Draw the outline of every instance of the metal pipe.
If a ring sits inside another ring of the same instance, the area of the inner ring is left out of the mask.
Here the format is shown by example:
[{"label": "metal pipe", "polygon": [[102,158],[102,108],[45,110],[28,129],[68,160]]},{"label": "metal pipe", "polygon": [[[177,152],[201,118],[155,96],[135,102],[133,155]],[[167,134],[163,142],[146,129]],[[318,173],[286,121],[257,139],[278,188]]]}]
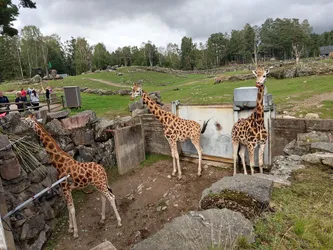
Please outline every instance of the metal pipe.
[{"label": "metal pipe", "polygon": [[34,200],[43,194],[47,191],[49,190],[63,181],[70,177],[69,173],[67,176],[65,176],[52,184],[51,186],[44,189],[27,200],[6,214],[2,219],[4,219],[8,217],[17,211],[22,208],[27,204]]}]

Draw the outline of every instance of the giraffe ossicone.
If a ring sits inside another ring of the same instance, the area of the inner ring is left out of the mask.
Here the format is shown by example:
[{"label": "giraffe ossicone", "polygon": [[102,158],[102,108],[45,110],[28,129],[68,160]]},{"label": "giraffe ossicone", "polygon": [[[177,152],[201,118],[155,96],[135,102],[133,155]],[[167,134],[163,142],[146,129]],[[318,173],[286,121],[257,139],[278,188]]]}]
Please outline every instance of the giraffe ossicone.
[{"label": "giraffe ossicone", "polygon": [[259,146],[259,165],[260,173],[263,173],[264,155],[264,151],[268,134],[264,124],[264,112],[263,101],[266,78],[269,71],[259,66],[253,73],[256,77],[256,83],[255,85],[258,89],[256,101],[256,106],[249,117],[240,119],[233,125],[232,132],[233,155],[234,167],[234,175],[236,174],[237,156],[239,152],[244,170],[244,174],[247,174],[246,166],[245,161],[245,154],[247,149],[249,153],[251,173],[253,176],[254,172],[254,152],[256,147]]},{"label": "giraffe ossicone", "polygon": [[85,187],[90,184],[94,186],[101,194],[102,206],[101,223],[104,223],[105,219],[105,213],[106,199],[109,201],[117,218],[118,226],[122,226],[121,220],[115,202],[115,196],[108,184],[108,178],[105,170],[101,165],[94,162],[79,162],[75,160],[66,152],[61,149],[55,140],[46,130],[42,125],[38,123],[34,114],[29,114],[26,118],[22,118],[35,132],[43,144],[50,158],[52,164],[58,171],[58,179],[70,174],[70,178],[60,184],[64,196],[66,201],[69,213],[69,227],[68,232],[73,233],[74,238],[78,238],[78,231],[75,213],[75,209],[72,194],[72,189],[80,189]]},{"label": "giraffe ossicone", "polygon": [[175,176],[178,169],[178,180],[182,179],[182,172],[180,166],[178,149],[177,148],[177,142],[183,142],[189,138],[196,149],[198,153],[199,159],[198,167],[197,176],[201,176],[202,172],[201,164],[202,162],[202,149],[200,145],[200,139],[201,135],[205,132],[207,126],[210,119],[206,121],[204,121],[202,126],[202,128],[198,122],[192,120],[188,120],[178,117],[172,113],[164,110],[154,101],[149,97],[148,93],[143,90],[141,84],[134,83],[132,87],[132,91],[131,100],[134,100],[136,97],[141,96],[143,101],[148,107],[152,114],[162,123],[163,127],[164,135],[170,145],[171,153],[173,160],[173,167],[172,176]]}]

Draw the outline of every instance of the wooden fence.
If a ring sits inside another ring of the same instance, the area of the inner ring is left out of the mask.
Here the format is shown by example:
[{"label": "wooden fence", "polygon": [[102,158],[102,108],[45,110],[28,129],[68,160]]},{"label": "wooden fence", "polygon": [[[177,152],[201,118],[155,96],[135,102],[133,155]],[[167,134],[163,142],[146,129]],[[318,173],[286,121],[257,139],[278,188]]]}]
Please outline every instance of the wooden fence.
[{"label": "wooden fence", "polygon": [[4,113],[5,111],[8,115],[9,112],[22,111],[33,110],[37,108],[42,109],[40,108],[47,107],[48,112],[51,112],[55,107],[52,108],[51,105],[57,104],[61,104],[64,109],[65,106],[64,101],[64,97],[62,94],[60,98],[57,97],[56,94],[52,94],[51,97],[52,98],[46,99],[45,97],[41,99],[38,106],[33,106],[31,102],[30,101],[21,103],[20,104],[23,104],[23,108],[9,109],[10,105],[16,105],[19,103],[14,102],[4,103],[0,103],[0,113]]}]

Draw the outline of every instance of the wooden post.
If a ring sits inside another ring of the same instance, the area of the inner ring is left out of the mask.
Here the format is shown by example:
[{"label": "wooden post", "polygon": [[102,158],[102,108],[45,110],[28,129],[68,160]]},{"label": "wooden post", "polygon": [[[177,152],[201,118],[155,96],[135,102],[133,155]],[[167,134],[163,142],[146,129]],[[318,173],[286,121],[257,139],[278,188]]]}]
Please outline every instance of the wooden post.
[{"label": "wooden post", "polygon": [[51,112],[50,107],[50,99],[47,99],[48,112]]},{"label": "wooden post", "polygon": [[[8,231],[9,227],[8,229],[8,225],[10,225],[10,218],[5,218],[7,219],[2,220],[7,223],[3,223],[4,233],[8,250],[16,250],[13,236],[12,231]],[[4,195],[4,189],[2,185],[2,181],[0,176],[0,216],[1,218],[8,213],[7,207]],[[5,230],[6,228],[7,230]]]}]

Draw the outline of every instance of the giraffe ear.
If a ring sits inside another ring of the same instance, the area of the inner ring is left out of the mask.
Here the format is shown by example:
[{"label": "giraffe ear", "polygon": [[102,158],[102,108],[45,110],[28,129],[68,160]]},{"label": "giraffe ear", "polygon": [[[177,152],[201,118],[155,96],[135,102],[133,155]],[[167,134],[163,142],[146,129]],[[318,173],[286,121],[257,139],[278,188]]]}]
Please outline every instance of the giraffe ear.
[{"label": "giraffe ear", "polygon": [[252,72],[257,78],[257,74],[256,71],[252,70]]},{"label": "giraffe ear", "polygon": [[269,70],[266,70],[266,75],[269,74]]}]

